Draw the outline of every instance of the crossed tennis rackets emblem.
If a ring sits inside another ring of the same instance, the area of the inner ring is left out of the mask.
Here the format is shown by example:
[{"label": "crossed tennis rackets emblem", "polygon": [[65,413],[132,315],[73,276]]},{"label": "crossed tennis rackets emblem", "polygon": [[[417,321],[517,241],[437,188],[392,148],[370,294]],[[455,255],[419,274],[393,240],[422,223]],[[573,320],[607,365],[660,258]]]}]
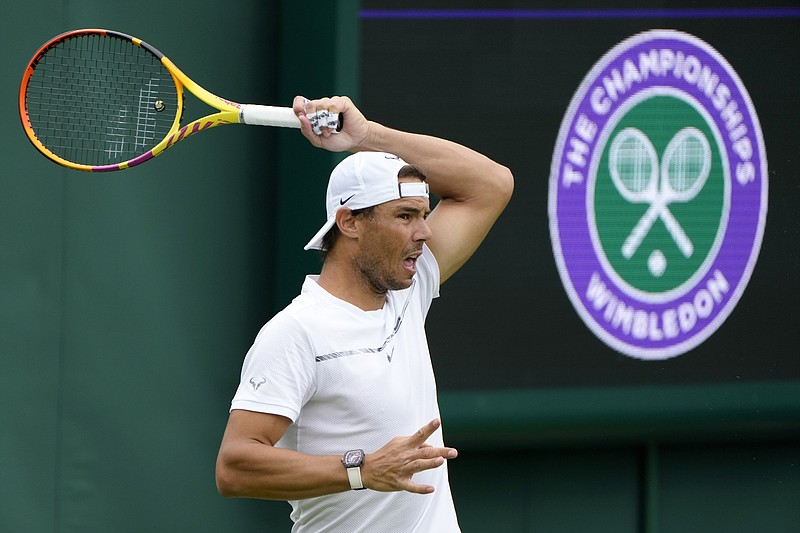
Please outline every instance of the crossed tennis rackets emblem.
[{"label": "crossed tennis rackets emblem", "polygon": [[657,219],[661,219],[684,257],[689,258],[694,252],[693,244],[670,210],[670,204],[688,202],[694,199],[704,187],[710,172],[712,157],[710,145],[704,134],[695,127],[684,127],[670,140],[659,164],[659,157],[650,139],[639,129],[628,127],[618,133],[611,143],[609,154],[609,169],[614,185],[623,198],[632,203],[648,203],[649,207],[623,243],[621,251],[625,259],[630,259],[637,250]]}]

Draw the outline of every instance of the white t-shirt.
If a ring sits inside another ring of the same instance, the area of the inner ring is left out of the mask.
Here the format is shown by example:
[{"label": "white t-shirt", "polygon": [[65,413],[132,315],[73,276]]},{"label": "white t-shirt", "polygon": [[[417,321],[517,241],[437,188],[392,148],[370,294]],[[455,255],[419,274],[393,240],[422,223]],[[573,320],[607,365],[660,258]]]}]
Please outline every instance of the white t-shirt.
[{"label": "white t-shirt", "polygon": [[[245,359],[240,384],[230,408],[282,415],[293,421],[277,445],[306,454],[341,455],[350,449],[361,448],[367,453],[375,452],[395,437],[411,435],[439,415],[435,381],[424,328],[424,321],[433,298],[438,296],[439,270],[430,250],[425,246],[411,288],[389,292],[383,309],[366,312],[333,296],[318,285],[315,276],[307,277],[300,295],[262,328]],[[404,492],[353,491],[289,502],[292,506],[293,532],[448,533],[459,532],[445,465],[415,474],[414,482],[435,486],[434,494],[421,495]],[[441,428],[428,439],[429,445],[443,446]]]}]

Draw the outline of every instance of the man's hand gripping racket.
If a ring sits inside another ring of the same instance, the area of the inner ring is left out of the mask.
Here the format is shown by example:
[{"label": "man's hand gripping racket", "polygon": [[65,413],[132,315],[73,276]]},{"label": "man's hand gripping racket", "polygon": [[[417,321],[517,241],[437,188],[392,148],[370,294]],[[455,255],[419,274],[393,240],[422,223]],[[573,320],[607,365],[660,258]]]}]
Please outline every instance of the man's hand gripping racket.
[{"label": "man's hand gripping racket", "polygon": [[[312,145],[332,152],[353,151],[359,149],[369,136],[370,124],[361,112],[347,96],[338,96],[311,101],[301,96],[296,96],[293,103],[293,110],[301,122],[301,131]],[[330,123],[314,126],[320,120],[314,117],[333,117]]]},{"label": "man's hand gripping racket", "polygon": [[[81,29],[60,35],[45,43],[27,65],[20,88],[19,111],[24,129],[29,139],[40,152],[57,163],[73,169],[96,172],[122,170],[146,162],[188,136],[215,126],[237,123],[255,125],[300,128],[302,123],[292,108],[241,104],[216,96],[195,83],[156,48],[130,35],[103,29]],[[329,136],[342,127],[338,114],[321,107],[303,114],[308,124],[304,135]],[[218,112],[183,124],[184,88]]]}]

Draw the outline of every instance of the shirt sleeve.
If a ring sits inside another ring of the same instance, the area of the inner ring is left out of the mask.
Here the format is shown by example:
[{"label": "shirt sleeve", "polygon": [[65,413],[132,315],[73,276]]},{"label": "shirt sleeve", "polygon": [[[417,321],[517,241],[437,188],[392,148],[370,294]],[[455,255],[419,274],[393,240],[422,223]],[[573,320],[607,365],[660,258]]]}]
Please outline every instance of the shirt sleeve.
[{"label": "shirt sleeve", "polygon": [[420,257],[417,263],[417,271],[416,278],[418,286],[422,296],[423,308],[423,316],[426,316],[433,299],[439,297],[440,277],[440,273],[438,264],[430,249],[425,245],[423,245],[423,253]]},{"label": "shirt sleeve", "polygon": [[313,393],[316,381],[316,368],[313,361],[313,354],[308,336],[303,329],[289,314],[284,311],[275,316],[262,328],[246,356],[243,364],[240,383],[231,404],[231,410],[239,409],[284,416],[295,422],[302,407]]}]

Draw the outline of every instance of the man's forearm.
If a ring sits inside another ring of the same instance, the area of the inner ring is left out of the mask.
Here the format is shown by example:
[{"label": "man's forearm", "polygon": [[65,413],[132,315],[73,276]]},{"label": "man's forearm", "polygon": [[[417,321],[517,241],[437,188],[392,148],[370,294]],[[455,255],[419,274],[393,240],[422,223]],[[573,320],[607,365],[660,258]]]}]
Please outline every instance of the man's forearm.
[{"label": "man's forearm", "polygon": [[409,163],[420,166],[427,176],[432,191],[441,198],[448,198],[459,201],[467,200],[474,197],[489,201],[495,196],[499,204],[505,205],[513,181],[508,169],[477,152],[467,147],[451,141],[431,136],[406,132],[393,129],[374,122],[369,122],[369,134],[357,150],[362,151],[380,151],[393,153]]},{"label": "man's forearm", "polygon": [[307,455],[253,441],[221,449],[217,462],[217,470],[216,474],[218,491],[225,497],[236,497],[281,500],[292,500],[316,497],[350,490],[349,482],[340,457]]}]

